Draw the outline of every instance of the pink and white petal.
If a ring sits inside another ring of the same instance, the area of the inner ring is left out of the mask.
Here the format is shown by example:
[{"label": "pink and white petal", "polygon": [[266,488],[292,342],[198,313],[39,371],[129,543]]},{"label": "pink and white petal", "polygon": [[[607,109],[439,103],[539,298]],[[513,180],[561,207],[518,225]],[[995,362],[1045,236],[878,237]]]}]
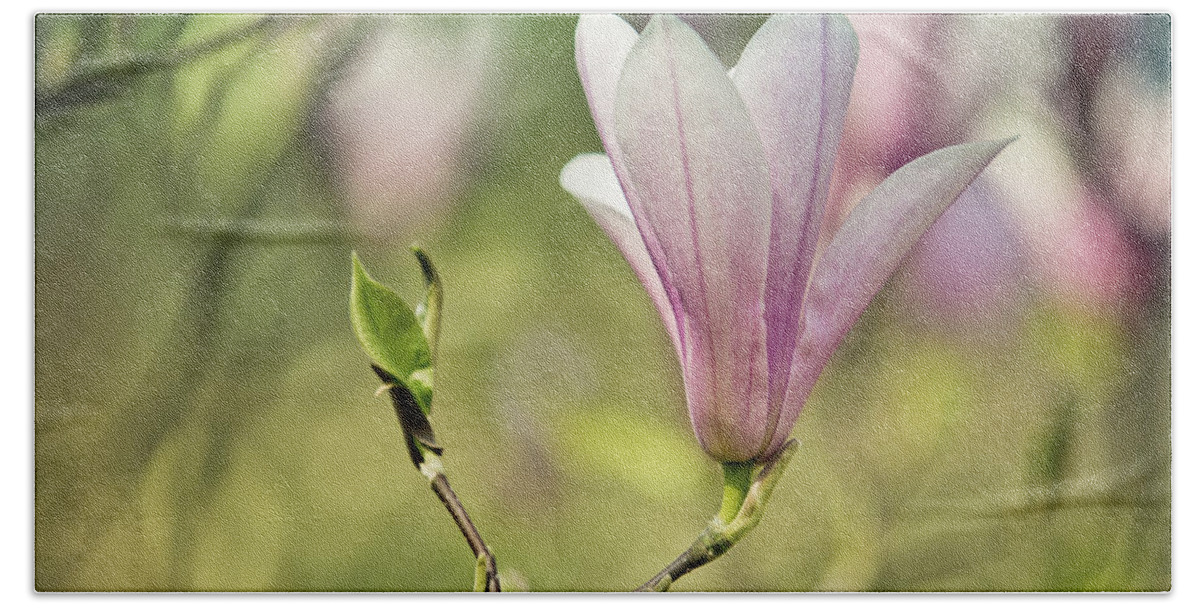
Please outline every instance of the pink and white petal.
[{"label": "pink and white petal", "polygon": [[610,14],[583,14],[579,18],[575,33],[576,61],[578,73],[598,132],[607,152],[612,156],[615,148],[613,137],[614,103],[618,81],[628,54],[638,39],[637,31],[620,17]]},{"label": "pink and white petal", "polygon": [[635,223],[630,209],[609,159],[604,154],[586,153],[577,156],[565,165],[560,175],[560,185],[578,200],[621,252],[646,290],[658,311],[678,356],[682,357],[675,313]]},{"label": "pink and white petal", "polygon": [[615,99],[615,135],[628,179],[622,178],[635,219],[660,274],[678,293],[684,373],[690,411],[698,439],[710,454],[723,461],[745,460],[756,456],[767,424],[765,328],[763,317],[771,216],[770,178],[762,147],[745,105],[720,63],[695,32],[674,16],[655,16],[627,57]]},{"label": "pink and white petal", "polygon": [[793,361],[792,374],[780,423],[768,450],[771,454],[782,445],[815,382],[839,343],[921,236],[1012,139],[963,144],[940,149],[910,162],[883,181],[851,212],[815,266],[805,303],[805,322]]},{"label": "pink and white petal", "polygon": [[783,402],[800,325],[803,298],[818,239],[834,161],[849,100],[858,54],[857,37],[847,18],[839,15],[785,14],[771,16],[750,39],[731,75],[756,127],[763,145],[770,172],[773,204],[766,290],[766,314],[772,430]]},{"label": "pink and white petal", "polygon": [[[577,68],[598,133],[619,181],[623,184],[629,182],[614,134],[615,103],[616,89],[629,52],[640,36],[625,20],[612,14],[585,14],[580,16],[575,34]],[[672,309],[679,309],[679,297],[666,277],[665,270],[657,266],[663,257],[657,243],[647,241],[653,267]],[[675,342],[682,344],[681,333],[677,319],[675,328],[670,330]],[[623,186],[626,201],[631,201],[637,194]]]}]

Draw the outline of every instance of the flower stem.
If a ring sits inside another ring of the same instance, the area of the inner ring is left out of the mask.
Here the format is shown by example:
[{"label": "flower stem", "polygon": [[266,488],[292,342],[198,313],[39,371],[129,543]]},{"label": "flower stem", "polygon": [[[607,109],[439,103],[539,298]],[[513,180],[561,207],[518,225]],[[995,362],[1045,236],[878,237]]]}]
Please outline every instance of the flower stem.
[{"label": "flower stem", "polygon": [[724,479],[723,498],[718,514],[720,521],[726,524],[730,523],[735,518],[745,499],[753,479],[753,474],[756,463],[751,462],[723,463]]},{"label": "flower stem", "polygon": [[[725,464],[726,483],[720,512],[690,547],[659,573],[640,587],[636,591],[667,591],[673,582],[689,572],[716,559],[725,553],[761,521],[766,504],[788,463],[800,445],[798,441],[792,439],[787,442],[773,460],[763,465],[756,475],[752,475],[754,466],[750,463]],[[742,497],[734,515],[726,522],[725,516],[728,504],[737,500],[738,496]],[[752,476],[753,480],[744,491],[743,478],[748,483]]]}]

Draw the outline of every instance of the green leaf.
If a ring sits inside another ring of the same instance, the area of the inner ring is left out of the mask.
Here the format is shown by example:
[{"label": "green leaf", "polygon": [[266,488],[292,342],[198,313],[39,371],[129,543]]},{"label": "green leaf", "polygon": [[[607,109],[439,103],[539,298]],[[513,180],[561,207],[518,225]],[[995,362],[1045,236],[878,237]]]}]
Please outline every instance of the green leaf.
[{"label": "green leaf", "polygon": [[426,415],[430,413],[432,398],[432,353],[421,324],[410,307],[395,292],[368,276],[355,252],[352,256],[353,272],[350,301],[350,317],[361,346],[375,364],[406,387]]}]

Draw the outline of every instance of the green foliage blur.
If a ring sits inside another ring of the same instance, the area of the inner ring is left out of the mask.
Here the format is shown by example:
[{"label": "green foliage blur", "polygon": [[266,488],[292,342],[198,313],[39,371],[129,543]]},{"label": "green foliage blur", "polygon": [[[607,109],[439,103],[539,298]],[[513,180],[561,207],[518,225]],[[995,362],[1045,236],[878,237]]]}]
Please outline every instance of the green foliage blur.
[{"label": "green foliage blur", "polygon": [[[601,150],[574,67],[572,16],[40,15],[36,21],[35,385],[36,587],[41,590],[469,590],[475,561],[442,506],[410,463],[394,413],[356,342],[347,314],[351,249],[356,249],[377,278],[417,303],[422,279],[407,244],[419,239],[438,265],[445,289],[434,424],[450,480],[496,555],[506,591],[632,590],[673,558],[704,528],[720,500],[721,473],[692,438],[677,363],[654,309],[616,248],[558,183],[559,170],[574,154]],[[931,321],[900,297],[904,271],[868,310],[826,370],[793,434],[803,442],[758,529],[726,556],[676,583],[674,590],[1160,590],[1170,588],[1170,284],[1118,306],[1079,306],[1037,289],[1020,313],[987,330]],[[336,143],[347,131],[326,110],[358,60],[398,25],[436,45],[469,49],[482,26],[496,64],[454,156],[431,145],[428,161],[450,163],[454,182],[438,212],[377,202],[368,213],[346,180]]]}]

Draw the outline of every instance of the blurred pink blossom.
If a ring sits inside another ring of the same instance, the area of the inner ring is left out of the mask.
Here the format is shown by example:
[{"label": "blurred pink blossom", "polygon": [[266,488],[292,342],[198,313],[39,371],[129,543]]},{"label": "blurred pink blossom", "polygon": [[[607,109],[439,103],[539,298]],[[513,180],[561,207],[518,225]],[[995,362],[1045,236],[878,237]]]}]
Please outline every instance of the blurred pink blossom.
[{"label": "blurred pink blossom", "polygon": [[378,237],[405,238],[435,226],[465,185],[473,150],[473,130],[479,126],[483,104],[496,85],[498,21],[490,18],[456,19],[454,25],[435,15],[398,16],[349,66],[346,74],[331,90],[322,111],[322,122],[331,143],[331,161],[348,203],[349,220],[360,230]]},{"label": "blurred pink blossom", "polygon": [[1028,265],[1026,246],[1019,226],[1008,209],[1001,190],[985,176],[970,185],[959,198],[935,223],[915,247],[906,266],[908,280],[901,288],[902,297],[909,302],[909,309],[928,315],[928,320],[936,324],[951,320],[961,323],[1012,322],[1012,315],[1027,303]]},{"label": "blurred pink blossom", "polygon": [[[834,174],[834,185],[822,240],[828,240],[862,194],[900,166],[933,150],[972,138],[972,124],[986,101],[980,83],[991,82],[987,78],[955,79],[954,74],[965,71],[949,57],[956,49],[956,17],[951,15],[858,14],[849,16],[860,39],[860,59]],[[1027,262],[1019,227],[1000,186],[982,179],[974,183],[929,230],[914,249],[902,276],[908,279],[899,289],[911,308],[934,322],[1004,320],[1025,301]]]},{"label": "blurred pink blossom", "polygon": [[1072,283],[1078,295],[1101,299],[1135,317],[1141,316],[1144,306],[1170,292],[1171,168],[1170,21],[1166,15],[1072,15],[1062,18],[1061,29],[1068,51],[1064,73],[1053,99],[1057,102],[1068,144],[1082,183],[1072,221],[1081,222],[1085,235],[1069,245],[1080,255],[1075,261],[1079,276],[1088,276],[1090,281]]},{"label": "blurred pink blossom", "polygon": [[[949,317],[982,319],[992,303],[998,315],[1024,298],[993,297],[1006,289],[982,279],[1016,280],[1024,291],[1027,274],[1058,299],[1112,309],[1143,294],[1146,274],[1162,273],[1170,227],[1170,95],[1154,88],[1133,60],[1133,45],[1146,42],[1136,15],[1076,16],[1025,15],[983,19],[964,15],[861,15],[850,16],[861,39],[859,67],[846,121],[823,238],[826,242],[858,197],[897,166],[938,147],[1004,132],[1017,132],[1026,138],[1014,145],[1009,175],[976,187],[922,239],[905,274],[912,280],[900,290]],[[977,194],[988,200],[972,204]]]},{"label": "blurred pink blossom", "polygon": [[1056,247],[1047,248],[1038,265],[1042,273],[1052,279],[1049,283],[1059,296],[1075,303],[1085,305],[1095,303],[1116,304],[1134,284],[1133,276],[1136,269],[1134,252],[1121,230],[1119,224],[1107,208],[1085,193],[1081,202],[1058,222]]},{"label": "blurred pink blossom", "polygon": [[1139,231],[1156,235],[1169,234],[1171,227],[1171,112],[1169,97],[1142,86],[1130,86],[1137,78],[1128,74],[1128,65],[1119,65],[1109,72],[1101,83],[1096,105],[1095,137],[1103,171],[1107,172],[1112,194]]}]

